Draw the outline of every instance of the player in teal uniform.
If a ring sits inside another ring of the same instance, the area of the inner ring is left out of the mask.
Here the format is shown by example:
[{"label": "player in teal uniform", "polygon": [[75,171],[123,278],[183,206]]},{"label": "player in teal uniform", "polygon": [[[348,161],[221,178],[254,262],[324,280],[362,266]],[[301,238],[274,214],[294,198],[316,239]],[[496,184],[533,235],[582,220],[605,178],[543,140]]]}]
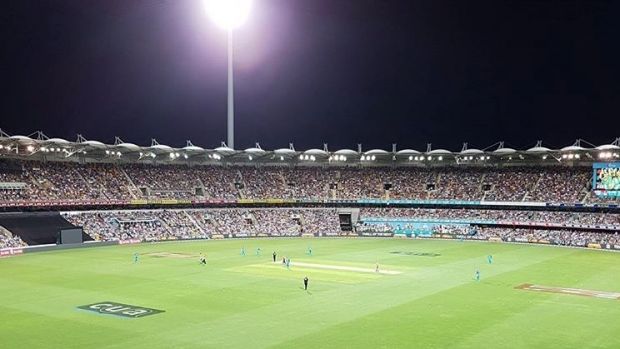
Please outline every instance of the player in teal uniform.
[{"label": "player in teal uniform", "polygon": [[310,256],[312,256],[312,248],[310,245],[307,250],[307,254]]},{"label": "player in teal uniform", "polygon": [[242,256],[246,256],[246,254],[245,247],[242,247],[240,251],[240,255]]},{"label": "player in teal uniform", "polygon": [[492,264],[493,262],[493,257],[492,255],[488,255],[487,258],[488,264]]},{"label": "player in teal uniform", "polygon": [[479,270],[477,269],[475,272],[474,278],[476,281],[480,281],[480,279],[481,275]]},{"label": "player in teal uniform", "polygon": [[261,248],[259,246],[256,250],[256,256],[260,256],[261,252]]},{"label": "player in teal uniform", "polygon": [[137,252],[133,254],[133,260],[134,264],[139,262],[139,255]]}]

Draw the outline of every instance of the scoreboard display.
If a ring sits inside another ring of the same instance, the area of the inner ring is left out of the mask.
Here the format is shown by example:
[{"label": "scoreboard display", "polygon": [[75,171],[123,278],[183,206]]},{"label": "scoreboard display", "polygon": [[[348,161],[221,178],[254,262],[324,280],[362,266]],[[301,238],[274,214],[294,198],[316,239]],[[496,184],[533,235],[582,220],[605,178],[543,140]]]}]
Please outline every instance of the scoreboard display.
[{"label": "scoreboard display", "polygon": [[620,198],[620,163],[594,163],[593,168],[593,183],[592,188],[597,196],[605,198]]}]

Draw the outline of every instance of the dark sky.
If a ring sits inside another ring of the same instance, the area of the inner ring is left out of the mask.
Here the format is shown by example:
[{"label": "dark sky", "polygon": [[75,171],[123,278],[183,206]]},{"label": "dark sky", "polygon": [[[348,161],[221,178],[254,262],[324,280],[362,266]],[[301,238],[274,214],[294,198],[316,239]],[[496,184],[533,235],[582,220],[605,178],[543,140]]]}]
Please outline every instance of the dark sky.
[{"label": "dark sky", "polygon": [[[246,148],[258,141],[266,149],[280,148],[293,141],[298,149],[319,147],[326,141],[332,150],[364,144],[364,148],[390,148],[391,143],[423,150],[428,143],[458,151],[462,142],[482,148],[500,140],[519,148],[530,146],[539,138],[549,147],[562,147],[580,137],[597,144],[608,143],[620,134],[620,1],[528,1],[420,0],[399,1],[377,0],[256,0],[250,20],[235,33],[236,147]],[[205,147],[216,147],[226,136],[226,34],[208,20],[200,0],[3,0],[0,16],[2,34],[0,128],[12,134],[26,134],[40,129],[50,136],[74,140],[76,134],[110,143],[117,134],[126,141],[148,146],[152,137],[172,146],[183,146],[186,139]]]}]

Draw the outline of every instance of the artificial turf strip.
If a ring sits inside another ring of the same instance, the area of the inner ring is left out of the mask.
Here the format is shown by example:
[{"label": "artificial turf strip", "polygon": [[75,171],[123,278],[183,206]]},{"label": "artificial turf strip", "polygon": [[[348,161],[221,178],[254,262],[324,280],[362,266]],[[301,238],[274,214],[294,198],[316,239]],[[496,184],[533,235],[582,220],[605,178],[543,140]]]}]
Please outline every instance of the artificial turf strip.
[{"label": "artificial turf strip", "polygon": [[[0,348],[424,348],[620,348],[620,300],[526,291],[514,287],[525,284],[614,292],[620,292],[620,253],[525,245],[423,240],[374,239],[275,239],[271,240],[237,240],[147,244],[30,254],[0,260]],[[104,301],[109,301],[162,310],[166,312],[133,319],[81,310],[76,307]],[[381,268],[402,271],[397,276],[349,271],[358,268],[374,268],[377,262]],[[340,270],[295,267],[295,262],[348,267]],[[290,271],[280,264],[283,256],[292,258]],[[310,278],[309,293],[302,290],[304,275]],[[207,254],[208,265],[200,266],[197,256]],[[478,267],[482,273],[481,282],[473,281],[473,274]],[[139,263],[134,264],[131,257],[135,251],[141,254]],[[271,263],[273,250],[278,252],[277,263]],[[304,253],[310,244],[313,250],[313,257]],[[489,266],[485,257],[493,255],[494,263]],[[246,248],[247,256],[238,255],[242,246]],[[262,249],[261,257],[254,254],[257,247]]]}]

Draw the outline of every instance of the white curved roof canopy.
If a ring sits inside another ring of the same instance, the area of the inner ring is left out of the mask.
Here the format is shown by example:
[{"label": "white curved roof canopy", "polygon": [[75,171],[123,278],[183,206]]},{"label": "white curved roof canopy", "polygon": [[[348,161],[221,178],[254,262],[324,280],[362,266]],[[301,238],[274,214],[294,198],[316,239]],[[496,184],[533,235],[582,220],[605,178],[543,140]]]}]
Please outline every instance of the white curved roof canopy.
[{"label": "white curved roof canopy", "polygon": [[329,154],[325,151],[320,149],[313,148],[315,149],[310,149],[305,151],[304,154],[313,155],[317,155],[326,156]]},{"label": "white curved roof canopy", "polygon": [[10,136],[9,139],[19,141],[28,142],[35,141],[31,138],[26,136],[19,135],[16,135],[14,136]]},{"label": "white curved roof canopy", "polygon": [[159,144],[157,144],[150,147],[148,148],[151,149],[161,151],[173,151],[173,150],[170,146]]},{"label": "white curved roof canopy", "polygon": [[235,150],[229,147],[226,147],[222,146],[214,149],[216,151],[222,153],[231,153],[235,152]]},{"label": "white curved roof canopy", "polygon": [[265,150],[264,150],[260,148],[252,147],[253,148],[248,148],[244,150],[247,153],[265,153]]},{"label": "white curved roof canopy", "polygon": [[493,151],[493,152],[497,154],[510,154],[518,152],[515,149],[511,148],[500,148]]},{"label": "white curved roof canopy", "polygon": [[69,141],[61,138],[51,138],[44,141],[47,143],[65,144],[71,143]]},{"label": "white curved roof canopy", "polygon": [[570,145],[572,146],[563,147],[565,148],[560,149],[560,151],[581,151],[586,150],[586,149],[580,146]]},{"label": "white curved roof canopy", "polygon": [[100,141],[88,140],[81,143],[81,144],[93,147],[100,148],[104,148],[107,146]]},{"label": "white curved roof canopy", "polygon": [[544,153],[549,152],[552,150],[546,147],[533,147],[525,151],[527,152],[534,153]]},{"label": "white curved roof canopy", "polygon": [[422,153],[416,150],[410,149],[402,149],[404,150],[397,151],[396,154],[399,155],[417,155]]},{"label": "white curved roof canopy", "polygon": [[119,143],[121,144],[117,144],[116,147],[123,148],[134,151],[134,150],[138,150],[141,148],[137,145],[132,143]]},{"label": "white curved roof canopy", "polygon": [[388,154],[390,153],[386,151],[381,149],[374,149],[364,152],[365,155],[383,155]]},{"label": "white curved roof canopy", "polygon": [[432,155],[439,154],[451,154],[453,153],[445,149],[434,149],[436,150],[432,150],[426,154]]},{"label": "white curved roof canopy", "polygon": [[357,152],[353,150],[349,149],[341,149],[337,151],[332,154],[339,155],[357,155]]},{"label": "white curved roof canopy", "polygon": [[183,150],[193,152],[201,152],[205,150],[204,148],[192,145],[191,146],[187,146],[182,148]]},{"label": "white curved roof canopy", "polygon": [[282,148],[274,150],[274,153],[279,154],[292,154],[296,153],[296,151],[292,149],[288,148]]},{"label": "white curved roof canopy", "polygon": [[460,152],[460,154],[480,154],[485,153],[482,150],[473,148],[471,149],[467,149],[463,151]]},{"label": "white curved roof canopy", "polygon": [[619,146],[612,144],[605,144],[607,145],[602,145],[595,148],[598,150],[620,150],[620,146]]}]

